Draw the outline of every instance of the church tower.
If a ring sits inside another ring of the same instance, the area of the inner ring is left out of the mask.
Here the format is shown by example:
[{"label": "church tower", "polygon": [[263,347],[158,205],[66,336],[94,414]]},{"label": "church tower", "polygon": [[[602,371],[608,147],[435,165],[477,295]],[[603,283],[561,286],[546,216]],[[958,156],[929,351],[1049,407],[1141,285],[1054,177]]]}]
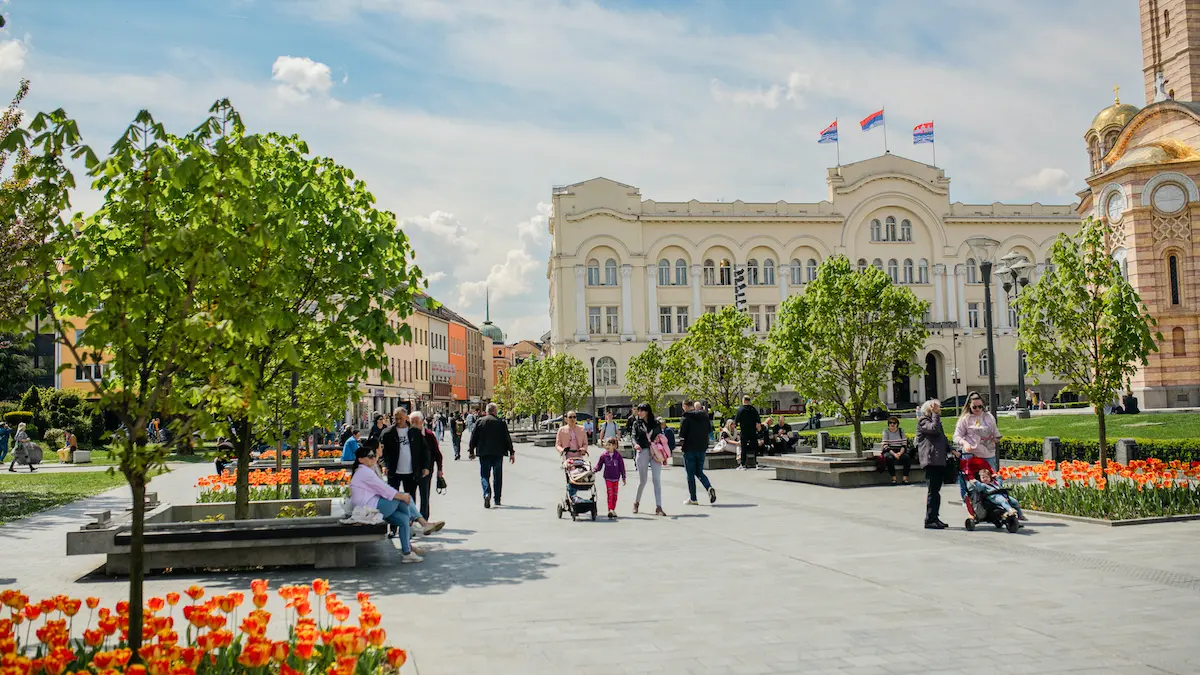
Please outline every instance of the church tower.
[{"label": "church tower", "polygon": [[1200,102],[1200,0],[1140,0],[1144,79],[1147,105],[1169,99]]}]

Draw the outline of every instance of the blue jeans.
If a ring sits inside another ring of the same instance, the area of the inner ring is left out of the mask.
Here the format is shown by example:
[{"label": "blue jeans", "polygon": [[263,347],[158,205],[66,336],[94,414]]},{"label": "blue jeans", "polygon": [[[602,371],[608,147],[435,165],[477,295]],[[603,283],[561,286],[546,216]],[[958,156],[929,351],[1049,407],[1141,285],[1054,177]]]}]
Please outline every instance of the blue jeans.
[{"label": "blue jeans", "polygon": [[456,459],[460,458],[461,454],[461,436],[452,435],[452,439],[454,452],[454,455]]},{"label": "blue jeans", "polygon": [[384,521],[399,528],[402,553],[407,554],[411,552],[411,523],[420,517],[420,513],[411,502],[405,503],[394,500],[385,500],[380,498],[377,507],[383,516]]},{"label": "blue jeans", "polygon": [[711,489],[711,484],[704,472],[705,455],[706,451],[685,451],[683,453],[685,470],[690,498],[693,502],[697,500],[696,484],[696,479],[699,479],[705,490]]},{"label": "blue jeans", "polygon": [[492,496],[497,502],[501,500],[504,455],[479,455],[478,458],[480,467],[481,485],[485,497]]},{"label": "blue jeans", "polygon": [[9,446],[6,444],[0,447],[0,463],[2,463],[6,457],[9,451]]}]

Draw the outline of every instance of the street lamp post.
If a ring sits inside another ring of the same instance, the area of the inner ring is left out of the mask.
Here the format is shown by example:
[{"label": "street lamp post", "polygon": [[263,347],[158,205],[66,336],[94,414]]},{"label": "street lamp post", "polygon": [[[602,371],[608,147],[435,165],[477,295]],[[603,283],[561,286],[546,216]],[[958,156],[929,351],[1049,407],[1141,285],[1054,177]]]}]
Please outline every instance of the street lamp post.
[{"label": "street lamp post", "polygon": [[594,425],[598,424],[596,404],[596,355],[597,349],[593,347],[588,347],[587,350],[590,354],[591,374],[591,410]]},{"label": "street lamp post", "polygon": [[[1020,289],[1030,283],[1027,272],[1033,265],[1023,255],[1013,252],[1001,258],[1002,266],[996,270],[997,277],[1001,279],[1006,297],[1010,297],[1011,291],[1011,303],[1015,305],[1019,298]],[[1027,401],[1025,397],[1024,370],[1024,355],[1018,346],[1017,384],[1018,390],[1016,416],[1021,419],[1026,419],[1030,417]],[[1013,328],[1019,332],[1019,321],[1014,323]]]},{"label": "street lamp post", "polygon": [[978,262],[983,279],[985,296],[985,325],[988,362],[989,408],[995,414],[998,409],[998,402],[995,377],[995,361],[993,327],[993,314],[991,292],[991,279],[993,263],[992,258],[1000,242],[988,237],[978,236],[967,239],[967,243]]}]

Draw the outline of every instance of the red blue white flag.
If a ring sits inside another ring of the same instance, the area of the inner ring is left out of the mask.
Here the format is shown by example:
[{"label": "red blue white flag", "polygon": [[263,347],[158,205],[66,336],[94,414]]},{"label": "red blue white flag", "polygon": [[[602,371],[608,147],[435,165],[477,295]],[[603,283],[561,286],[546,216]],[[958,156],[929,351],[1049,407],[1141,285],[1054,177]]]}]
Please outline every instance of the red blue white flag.
[{"label": "red blue white flag", "polygon": [[916,126],[913,130],[913,144],[930,143],[934,143],[934,123],[931,121]]},{"label": "red blue white flag", "polygon": [[838,142],[838,124],[836,120],[825,128],[820,134],[818,143],[823,143]]},{"label": "red blue white flag", "polygon": [[863,119],[860,124],[862,131],[866,131],[871,129],[884,123],[884,112],[882,108],[880,110]]}]

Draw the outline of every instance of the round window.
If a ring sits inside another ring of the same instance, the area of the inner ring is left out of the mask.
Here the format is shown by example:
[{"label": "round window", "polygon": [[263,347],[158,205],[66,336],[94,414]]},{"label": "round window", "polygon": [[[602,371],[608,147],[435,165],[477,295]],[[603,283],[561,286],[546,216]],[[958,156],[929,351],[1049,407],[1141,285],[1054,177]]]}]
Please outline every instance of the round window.
[{"label": "round window", "polygon": [[1173,183],[1166,183],[1155,190],[1152,196],[1152,202],[1154,207],[1160,211],[1166,213],[1174,213],[1179,211],[1187,204],[1187,197],[1186,193],[1182,187]]}]

